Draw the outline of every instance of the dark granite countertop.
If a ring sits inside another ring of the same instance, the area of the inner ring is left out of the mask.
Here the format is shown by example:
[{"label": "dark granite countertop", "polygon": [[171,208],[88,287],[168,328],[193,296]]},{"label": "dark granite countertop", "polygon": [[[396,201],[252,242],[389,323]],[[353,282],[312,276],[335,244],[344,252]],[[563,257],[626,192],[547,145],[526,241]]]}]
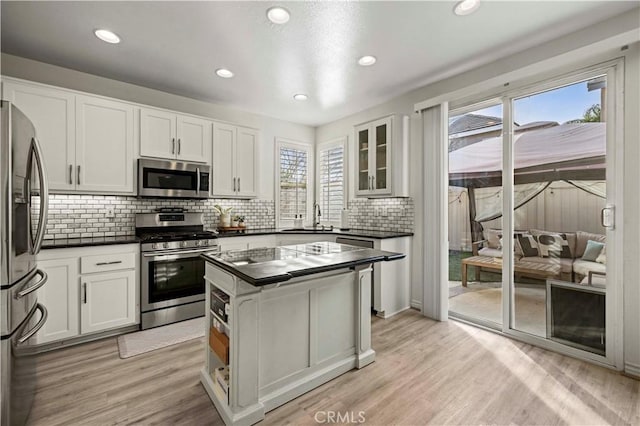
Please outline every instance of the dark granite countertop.
[{"label": "dark granite countertop", "polygon": [[385,239],[409,236],[413,236],[413,232],[405,232],[385,231],[358,229],[341,230],[337,228],[330,230],[313,229],[307,228],[301,230],[289,228],[271,228],[253,229],[249,228],[243,231],[219,232],[219,238],[246,236],[268,235],[279,234],[310,234],[333,235],[359,237],[377,239]]},{"label": "dark granite countertop", "polygon": [[255,286],[260,286],[282,282],[298,277],[361,265],[404,258],[406,254],[357,247],[329,242],[317,242],[297,245],[243,250],[233,250],[220,253],[211,252],[201,255],[209,262]]},{"label": "dark granite countertop", "polygon": [[63,239],[54,239],[44,240],[42,247],[42,249],[48,249],[65,248],[89,246],[110,245],[119,244],[138,243],[141,241],[134,235],[128,235],[124,236],[102,237],[69,238]]}]

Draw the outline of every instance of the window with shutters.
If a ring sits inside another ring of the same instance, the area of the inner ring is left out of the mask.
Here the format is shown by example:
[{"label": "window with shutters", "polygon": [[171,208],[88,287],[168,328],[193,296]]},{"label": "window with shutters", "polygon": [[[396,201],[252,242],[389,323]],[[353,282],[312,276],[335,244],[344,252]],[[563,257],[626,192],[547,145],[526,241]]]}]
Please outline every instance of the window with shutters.
[{"label": "window with shutters", "polygon": [[340,225],[341,210],[345,207],[346,200],[345,181],[345,155],[346,137],[329,142],[322,143],[318,145],[317,159],[317,190],[316,188],[317,200],[322,214],[320,218],[322,223]]},{"label": "window with shutters", "polygon": [[311,145],[282,141],[278,141],[278,185],[279,193],[277,197],[278,203],[277,209],[278,213],[277,219],[280,226],[291,226],[295,218],[301,216],[307,226],[311,221],[311,210],[313,202],[312,186],[310,182],[312,159]]}]

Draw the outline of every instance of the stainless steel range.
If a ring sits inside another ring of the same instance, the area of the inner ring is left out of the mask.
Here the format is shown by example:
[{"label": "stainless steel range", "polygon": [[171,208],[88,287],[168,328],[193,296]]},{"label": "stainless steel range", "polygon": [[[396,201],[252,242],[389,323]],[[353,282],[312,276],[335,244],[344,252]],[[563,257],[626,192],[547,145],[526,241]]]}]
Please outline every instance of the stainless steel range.
[{"label": "stainless steel range", "polygon": [[204,231],[203,213],[189,213],[177,210],[167,210],[154,213],[136,214],[136,234],[141,240],[141,328],[145,329],[202,316],[205,312],[205,291],[204,274],[205,262],[199,255],[204,252],[219,251],[216,232]]}]

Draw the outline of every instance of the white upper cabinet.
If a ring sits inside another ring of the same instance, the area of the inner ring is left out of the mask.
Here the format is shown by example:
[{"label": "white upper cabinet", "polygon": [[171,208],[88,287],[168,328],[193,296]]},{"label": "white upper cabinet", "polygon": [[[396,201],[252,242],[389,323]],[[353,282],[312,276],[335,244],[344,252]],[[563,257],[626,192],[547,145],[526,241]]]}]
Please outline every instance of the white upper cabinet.
[{"label": "white upper cabinet", "polygon": [[258,167],[259,131],[252,129],[220,123],[214,123],[212,166],[212,196],[248,198],[257,196],[258,191],[257,186]]},{"label": "white upper cabinet", "polygon": [[408,127],[404,122],[400,125],[394,122],[394,117],[391,116],[355,126],[355,141],[356,145],[355,166],[357,171],[356,176],[356,195],[372,197],[379,196],[408,196],[408,178],[407,140],[406,132]]},{"label": "white upper cabinet", "polygon": [[175,158],[176,152],[176,114],[160,110],[142,108],[140,111],[140,155],[143,156],[163,158]]},{"label": "white upper cabinet", "polygon": [[132,193],[134,189],[133,171],[135,166],[134,153],[134,107],[129,104],[98,98],[83,96],[76,96],[76,189],[89,192],[124,193]]},{"label": "white upper cabinet", "polygon": [[75,95],[70,92],[38,85],[24,84],[4,79],[3,84],[3,98],[13,103],[31,120],[35,127],[37,137],[41,144],[51,190],[75,190],[75,182],[74,178],[75,168]]},{"label": "white upper cabinet", "polygon": [[211,142],[212,122],[187,115],[182,115],[167,111],[148,108],[140,108],[140,155],[150,157],[207,163],[209,161]]},{"label": "white upper cabinet", "polygon": [[42,145],[45,165],[49,179],[49,188],[54,192],[117,193],[134,194],[134,119],[133,106],[128,103],[84,95],[43,85],[27,83],[3,79],[4,97],[22,110],[33,123],[36,129],[36,134]]}]

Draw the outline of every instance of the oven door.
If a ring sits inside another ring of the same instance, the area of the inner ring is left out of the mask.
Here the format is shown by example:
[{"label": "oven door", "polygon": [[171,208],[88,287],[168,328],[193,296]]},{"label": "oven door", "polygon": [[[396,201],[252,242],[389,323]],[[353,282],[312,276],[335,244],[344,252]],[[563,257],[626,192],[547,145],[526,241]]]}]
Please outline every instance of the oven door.
[{"label": "oven door", "polygon": [[141,273],[141,292],[142,312],[180,305],[205,299],[205,284],[204,280],[205,270],[205,260],[200,257],[200,253],[213,251],[213,248],[201,249],[147,253],[143,253]]},{"label": "oven door", "polygon": [[138,196],[145,197],[164,197],[187,198],[208,198],[208,192],[209,166],[205,165],[173,161],[152,160],[140,159],[138,163]]}]

